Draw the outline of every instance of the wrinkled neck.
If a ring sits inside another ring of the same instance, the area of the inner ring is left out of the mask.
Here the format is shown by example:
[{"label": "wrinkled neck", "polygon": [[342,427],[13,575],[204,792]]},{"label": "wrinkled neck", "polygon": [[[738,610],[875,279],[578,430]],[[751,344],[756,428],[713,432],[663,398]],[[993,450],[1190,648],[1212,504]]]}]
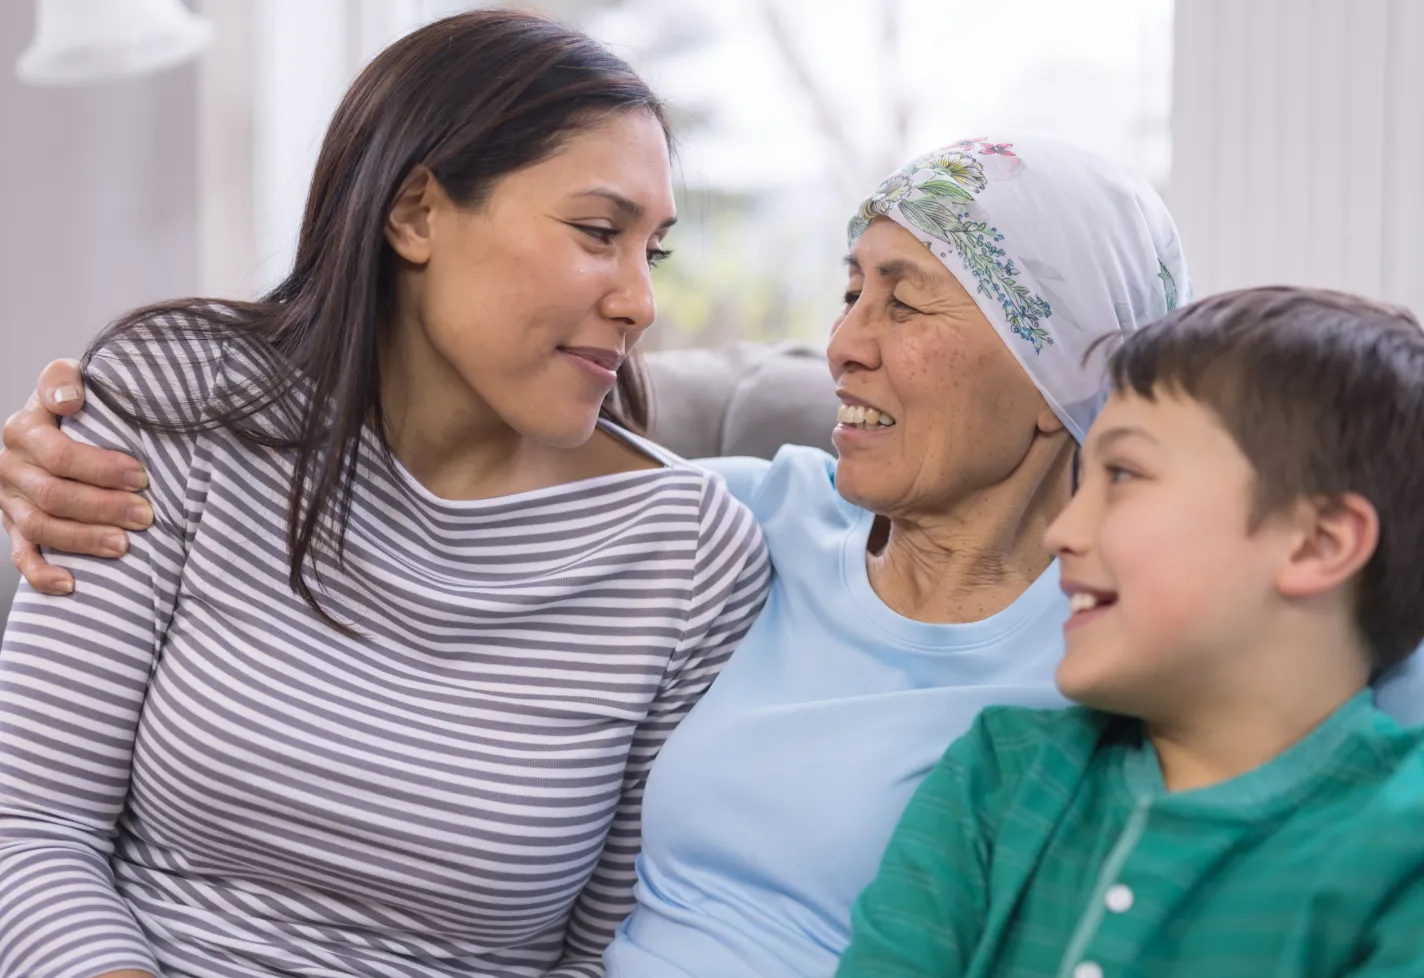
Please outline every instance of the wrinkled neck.
[{"label": "wrinkled neck", "polygon": [[895,612],[913,620],[937,623],[962,623],[982,620],[1008,607],[1040,577],[1053,561],[1043,544],[1045,532],[1071,497],[1073,445],[1071,438],[1037,445],[1008,479],[958,501],[942,512],[876,518],[867,549],[867,571],[876,594]]}]

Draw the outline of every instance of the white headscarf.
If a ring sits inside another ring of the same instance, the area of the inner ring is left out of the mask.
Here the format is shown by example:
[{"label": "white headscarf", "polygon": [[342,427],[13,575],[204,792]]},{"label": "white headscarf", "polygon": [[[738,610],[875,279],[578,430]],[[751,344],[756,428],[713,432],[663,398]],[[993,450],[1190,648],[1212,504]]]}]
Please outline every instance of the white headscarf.
[{"label": "white headscarf", "polygon": [[876,216],[887,216],[919,238],[962,283],[1076,440],[1080,443],[1104,399],[1106,349],[1099,347],[1085,364],[1084,357],[1093,342],[1109,332],[1135,330],[1190,299],[1188,276],[1175,225],[1158,195],[1146,181],[1130,171],[1054,139],[1022,137],[1010,142],[968,138],[913,160],[884,181],[849,224],[851,246]]}]

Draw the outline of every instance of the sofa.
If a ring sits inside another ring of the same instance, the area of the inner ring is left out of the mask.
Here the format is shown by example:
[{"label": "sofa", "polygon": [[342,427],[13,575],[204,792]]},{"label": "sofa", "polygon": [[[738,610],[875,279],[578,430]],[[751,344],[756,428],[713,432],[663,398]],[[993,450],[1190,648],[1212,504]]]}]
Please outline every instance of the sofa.
[{"label": "sofa", "polygon": [[791,341],[773,344],[739,343],[718,349],[696,349],[652,352],[645,357],[653,403],[650,437],[685,458],[741,455],[771,458],[784,443],[809,445],[832,451],[831,435],[838,403],[822,351],[803,343]]}]

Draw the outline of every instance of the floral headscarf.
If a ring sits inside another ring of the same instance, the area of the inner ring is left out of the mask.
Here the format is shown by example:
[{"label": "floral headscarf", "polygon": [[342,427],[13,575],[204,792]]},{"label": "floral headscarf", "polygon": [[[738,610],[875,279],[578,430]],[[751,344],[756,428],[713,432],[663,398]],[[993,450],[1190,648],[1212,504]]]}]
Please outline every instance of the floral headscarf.
[{"label": "floral headscarf", "polygon": [[887,216],[919,238],[963,284],[1076,440],[1081,441],[1104,399],[1106,349],[1099,347],[1085,364],[1085,355],[1095,339],[1114,331],[1128,332],[1159,318],[1190,298],[1188,277],[1176,228],[1157,192],[1139,176],[1067,144],[1039,137],[1005,142],[968,138],[913,160],[887,178],[863,204],[847,230],[851,246],[877,216]]}]

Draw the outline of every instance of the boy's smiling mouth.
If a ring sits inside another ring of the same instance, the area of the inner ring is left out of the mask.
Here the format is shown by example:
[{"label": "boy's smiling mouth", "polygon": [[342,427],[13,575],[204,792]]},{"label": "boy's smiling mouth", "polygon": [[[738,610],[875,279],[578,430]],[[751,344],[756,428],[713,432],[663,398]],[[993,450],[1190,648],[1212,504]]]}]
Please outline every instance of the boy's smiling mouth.
[{"label": "boy's smiling mouth", "polygon": [[1117,593],[1105,589],[1095,588],[1074,582],[1064,581],[1061,588],[1068,596],[1071,615],[1064,628],[1075,628],[1088,622],[1104,613],[1117,602]]}]

